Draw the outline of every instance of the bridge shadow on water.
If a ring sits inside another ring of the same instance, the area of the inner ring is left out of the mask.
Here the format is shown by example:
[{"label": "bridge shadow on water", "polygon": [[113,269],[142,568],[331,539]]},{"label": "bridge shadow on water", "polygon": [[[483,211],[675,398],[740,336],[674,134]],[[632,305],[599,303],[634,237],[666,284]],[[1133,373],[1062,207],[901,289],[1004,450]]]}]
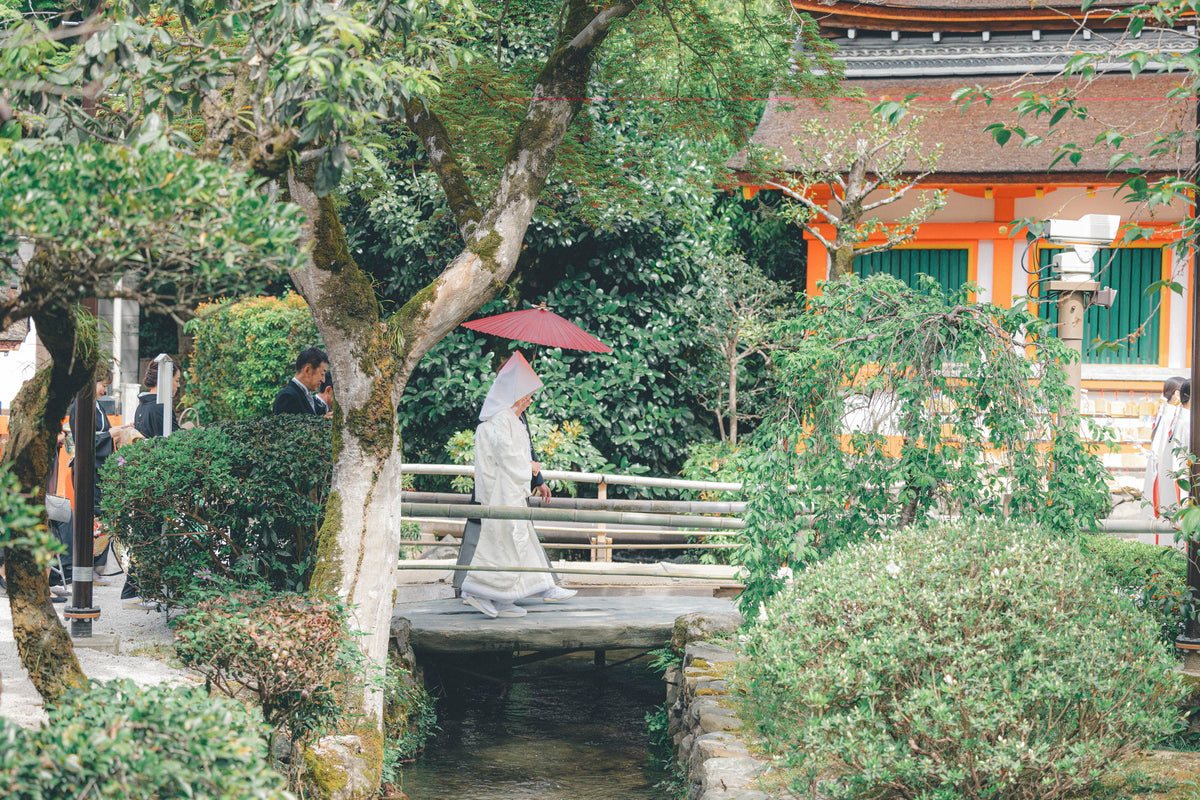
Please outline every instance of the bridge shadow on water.
[{"label": "bridge shadow on water", "polygon": [[402,789],[411,800],[666,800],[670,795],[657,785],[669,776],[649,755],[645,715],[664,702],[665,688],[661,678],[646,667],[646,657],[619,664],[641,651],[609,651],[607,668],[595,668],[591,652],[560,656],[514,667],[507,658],[466,656],[428,661],[424,665],[430,689],[437,696],[440,731],[420,758],[403,769]]}]

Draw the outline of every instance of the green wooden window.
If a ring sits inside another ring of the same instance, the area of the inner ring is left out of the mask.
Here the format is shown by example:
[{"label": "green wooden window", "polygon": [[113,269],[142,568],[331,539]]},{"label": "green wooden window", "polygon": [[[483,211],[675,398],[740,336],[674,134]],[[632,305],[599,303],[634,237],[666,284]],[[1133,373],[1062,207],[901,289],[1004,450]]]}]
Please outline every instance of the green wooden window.
[{"label": "green wooden window", "polygon": [[[1118,292],[1111,310],[1092,306],[1085,314],[1083,362],[1093,364],[1157,364],[1159,359],[1160,327],[1160,305],[1158,292],[1148,293],[1148,286],[1161,280],[1163,252],[1160,248],[1105,248],[1094,257],[1095,271],[1101,286],[1114,288]],[[1051,279],[1050,267],[1053,257],[1059,250],[1055,248],[1042,248],[1039,253],[1042,280]],[[1039,303],[1039,316],[1057,322],[1057,304],[1052,300]],[[1103,342],[1120,342],[1118,347],[1097,350],[1095,343],[1097,339]],[[1136,331],[1144,324],[1142,332],[1134,338],[1125,339]]]},{"label": "green wooden window", "polygon": [[957,291],[968,279],[969,249],[895,249],[856,257],[853,266],[854,273],[862,278],[881,273],[888,274],[916,289],[918,274],[926,274],[936,279],[945,292]]}]

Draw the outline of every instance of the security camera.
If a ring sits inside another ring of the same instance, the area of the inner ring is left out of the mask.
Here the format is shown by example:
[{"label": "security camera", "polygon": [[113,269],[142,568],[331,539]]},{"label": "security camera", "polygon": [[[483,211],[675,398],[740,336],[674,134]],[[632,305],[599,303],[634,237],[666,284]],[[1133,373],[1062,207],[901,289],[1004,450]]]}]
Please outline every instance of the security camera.
[{"label": "security camera", "polygon": [[1111,244],[1117,234],[1120,224],[1120,216],[1114,215],[1088,214],[1077,220],[1048,219],[1046,225],[1046,236],[1052,243],[1065,246],[1086,245],[1102,246]]},{"label": "security camera", "polygon": [[1048,219],[1046,223],[1045,234],[1050,243],[1069,248],[1053,257],[1054,271],[1058,272],[1064,281],[1083,282],[1092,280],[1092,260],[1099,248],[1112,243],[1120,226],[1120,216],[1114,215],[1088,214],[1077,220]]}]

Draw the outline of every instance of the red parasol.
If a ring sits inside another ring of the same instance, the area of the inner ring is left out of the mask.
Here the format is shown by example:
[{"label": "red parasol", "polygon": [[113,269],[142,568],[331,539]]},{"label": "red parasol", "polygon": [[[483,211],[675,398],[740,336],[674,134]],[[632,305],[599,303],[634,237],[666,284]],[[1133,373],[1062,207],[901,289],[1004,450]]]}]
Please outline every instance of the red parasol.
[{"label": "red parasol", "polygon": [[535,308],[511,312],[462,323],[464,327],[481,332],[530,343],[576,350],[605,353],[611,353],[612,349],[574,324],[552,312],[542,304]]}]

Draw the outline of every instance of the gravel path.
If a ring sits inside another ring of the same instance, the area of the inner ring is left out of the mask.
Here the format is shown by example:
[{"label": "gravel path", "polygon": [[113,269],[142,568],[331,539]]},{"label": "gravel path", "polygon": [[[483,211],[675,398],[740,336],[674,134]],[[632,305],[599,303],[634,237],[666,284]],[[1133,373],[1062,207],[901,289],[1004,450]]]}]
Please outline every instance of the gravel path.
[{"label": "gravel path", "polygon": [[[101,617],[93,623],[93,634],[117,634],[120,638],[119,656],[84,648],[76,648],[76,653],[87,678],[101,681],[124,678],[146,685],[168,682],[202,682],[196,673],[169,665],[165,659],[174,655],[170,647],[172,635],[165,612],[127,607],[119,598],[125,576],[119,574],[111,577],[111,585],[94,587],[95,604],[101,609]],[[7,597],[0,596],[0,678],[3,684],[0,694],[0,715],[23,726],[35,726],[46,720],[41,700],[21,665],[13,637],[11,611]],[[54,604],[60,615],[67,603]]]}]

